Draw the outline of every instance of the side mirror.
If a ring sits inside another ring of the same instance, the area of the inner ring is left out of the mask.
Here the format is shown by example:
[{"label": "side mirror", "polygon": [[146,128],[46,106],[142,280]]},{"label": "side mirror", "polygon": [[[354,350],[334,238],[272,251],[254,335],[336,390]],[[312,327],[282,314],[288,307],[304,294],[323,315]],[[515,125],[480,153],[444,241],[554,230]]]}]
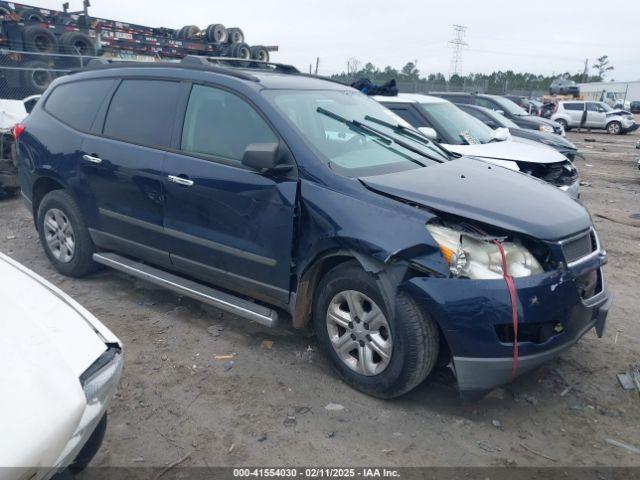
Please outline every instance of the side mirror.
[{"label": "side mirror", "polygon": [[432,128],[430,127],[418,127],[418,130],[425,136],[429,139],[437,142],[438,136],[437,132]]},{"label": "side mirror", "polygon": [[508,128],[501,127],[503,128],[498,128],[493,131],[492,134],[492,138],[497,141],[504,141],[509,140],[511,136]]},{"label": "side mirror", "polygon": [[248,167],[259,171],[266,170],[272,170],[277,166],[279,159],[278,151],[279,147],[279,143],[255,143],[247,146],[243,155],[242,164]]}]

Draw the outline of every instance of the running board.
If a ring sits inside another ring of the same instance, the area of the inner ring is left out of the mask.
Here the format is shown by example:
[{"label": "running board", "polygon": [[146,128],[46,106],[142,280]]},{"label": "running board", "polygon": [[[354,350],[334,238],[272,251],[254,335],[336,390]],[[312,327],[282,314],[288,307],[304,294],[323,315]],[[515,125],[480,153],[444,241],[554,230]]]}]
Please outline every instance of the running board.
[{"label": "running board", "polygon": [[96,262],[173,291],[186,296],[203,302],[225,311],[256,322],[269,327],[273,327],[277,324],[278,316],[276,311],[249,301],[167,272],[113,253],[94,253],[92,259]]}]

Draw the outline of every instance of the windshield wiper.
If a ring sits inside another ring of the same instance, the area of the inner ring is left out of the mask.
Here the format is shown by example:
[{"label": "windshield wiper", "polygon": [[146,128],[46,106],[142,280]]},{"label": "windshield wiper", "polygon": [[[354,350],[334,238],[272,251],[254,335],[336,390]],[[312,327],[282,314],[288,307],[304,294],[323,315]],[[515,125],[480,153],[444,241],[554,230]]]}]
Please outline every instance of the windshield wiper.
[{"label": "windshield wiper", "polygon": [[[356,120],[349,120],[341,116],[319,106],[316,110],[317,112],[335,120],[348,126],[394,143],[418,155],[443,164],[443,161],[435,158],[429,155],[425,152],[407,143],[377,129]],[[408,157],[409,160],[421,166],[425,167],[426,165],[419,161]]]},{"label": "windshield wiper", "polygon": [[412,139],[423,145],[436,153],[441,154],[434,148],[434,144],[443,151],[447,156],[455,156],[454,154],[439,144],[435,143],[432,141],[418,130],[397,124],[393,124],[377,118],[367,115],[364,119],[390,129],[396,133]]}]

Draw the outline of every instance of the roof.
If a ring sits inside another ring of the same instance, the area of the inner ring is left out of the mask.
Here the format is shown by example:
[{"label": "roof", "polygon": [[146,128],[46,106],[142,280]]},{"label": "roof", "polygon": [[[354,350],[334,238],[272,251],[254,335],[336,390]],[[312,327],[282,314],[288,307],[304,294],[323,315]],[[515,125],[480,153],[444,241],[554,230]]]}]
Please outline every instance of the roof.
[{"label": "roof", "polygon": [[259,84],[262,88],[273,89],[320,90],[344,90],[352,88],[332,80],[300,73],[293,69],[275,69],[228,66],[214,63],[207,65],[203,63],[153,62],[115,62],[92,65],[86,69],[76,71],[73,75],[83,75],[94,78],[104,76],[122,75],[126,76],[144,73],[151,71],[157,72],[162,71],[161,75],[185,79],[192,77],[202,79],[202,73],[209,73],[239,80],[248,83]]},{"label": "roof", "polygon": [[421,104],[430,103],[450,103],[445,99],[428,95],[420,94],[400,93],[396,96],[372,96],[376,101],[386,103],[423,103]]}]

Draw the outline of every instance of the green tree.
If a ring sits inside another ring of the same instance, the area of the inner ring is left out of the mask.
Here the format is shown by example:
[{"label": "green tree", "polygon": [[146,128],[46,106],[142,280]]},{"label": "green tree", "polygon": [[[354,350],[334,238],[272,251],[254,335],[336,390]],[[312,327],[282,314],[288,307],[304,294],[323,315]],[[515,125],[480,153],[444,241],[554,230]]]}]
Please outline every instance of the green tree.
[{"label": "green tree", "polygon": [[594,64],[592,68],[598,71],[598,79],[602,80],[608,71],[614,70],[614,67],[610,63],[607,55],[603,55],[597,59],[597,63]]}]

